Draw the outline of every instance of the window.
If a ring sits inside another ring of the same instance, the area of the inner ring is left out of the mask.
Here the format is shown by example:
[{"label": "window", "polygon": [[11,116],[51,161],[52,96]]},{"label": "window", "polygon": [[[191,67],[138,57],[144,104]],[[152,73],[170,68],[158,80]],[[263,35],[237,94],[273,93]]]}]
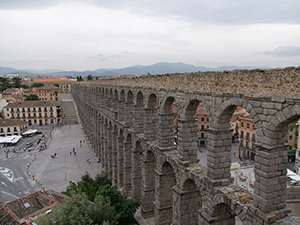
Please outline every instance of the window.
[{"label": "window", "polygon": [[244,127],[244,123],[242,121],[241,123],[241,127]]},{"label": "window", "polygon": [[249,140],[250,140],[250,133],[248,131],[246,134],[246,139]]},{"label": "window", "polygon": [[14,128],[14,132],[17,132],[17,128],[15,126]]},{"label": "window", "polygon": [[209,118],[207,118],[207,122],[209,122]]},{"label": "window", "polygon": [[293,131],[293,128],[291,126],[290,131]]},{"label": "window", "polygon": [[246,148],[250,149],[249,148],[249,143],[250,142],[246,141]]},{"label": "window", "polygon": [[256,135],[254,134],[252,134],[252,141],[256,141]]},{"label": "window", "polygon": [[4,133],[3,128],[1,128],[1,133]]},{"label": "window", "polygon": [[244,138],[244,131],[241,131],[241,138]]},{"label": "window", "polygon": [[204,117],[203,118],[202,116],[201,121],[204,121]]},{"label": "window", "polygon": [[201,138],[204,138],[204,133],[201,133]]},{"label": "window", "polygon": [[201,125],[201,130],[204,130],[204,125]]},{"label": "window", "polygon": [[10,128],[7,128],[7,132],[10,132]]},{"label": "window", "polygon": [[207,125],[207,129],[209,129],[209,125]]},{"label": "window", "polygon": [[292,140],[293,138],[293,136],[289,136],[289,139]]},{"label": "window", "polygon": [[250,128],[250,124],[248,122],[247,124],[247,128]]},{"label": "window", "polygon": [[253,130],[255,130],[255,125],[253,125]]},{"label": "window", "polygon": [[244,147],[242,146],[244,146],[244,141],[242,140],[240,140],[240,146]]}]

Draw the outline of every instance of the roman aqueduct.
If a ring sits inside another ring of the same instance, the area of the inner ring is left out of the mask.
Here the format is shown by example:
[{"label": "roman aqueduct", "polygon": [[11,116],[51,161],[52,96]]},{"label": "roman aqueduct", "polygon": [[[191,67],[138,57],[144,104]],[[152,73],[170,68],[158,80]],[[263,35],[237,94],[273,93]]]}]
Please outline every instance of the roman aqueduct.
[{"label": "roman aqueduct", "polygon": [[[85,132],[93,149],[101,161],[102,165],[112,180],[113,184],[128,196],[141,201],[141,213],[144,218],[154,217],[155,224],[235,224],[235,217],[239,217],[243,224],[271,224],[275,223],[286,224],[298,224],[287,215],[290,211],[286,205],[286,187],[287,151],[284,138],[290,123],[300,120],[300,68],[288,67],[290,68],[262,70],[244,70],[139,76],[127,78],[119,78],[101,79],[96,81],[72,83],[72,93]],[[230,171],[231,161],[231,146],[232,130],[229,122],[237,106],[241,106],[249,112],[255,123],[257,138],[255,164],[254,168],[255,178],[254,193],[249,193],[244,189],[233,184]],[[210,124],[207,140],[207,167],[202,167],[197,160],[197,126],[195,116],[196,110],[200,103],[208,113]],[[174,113],[172,109],[175,103],[179,110],[178,129],[178,145],[174,147]]]}]

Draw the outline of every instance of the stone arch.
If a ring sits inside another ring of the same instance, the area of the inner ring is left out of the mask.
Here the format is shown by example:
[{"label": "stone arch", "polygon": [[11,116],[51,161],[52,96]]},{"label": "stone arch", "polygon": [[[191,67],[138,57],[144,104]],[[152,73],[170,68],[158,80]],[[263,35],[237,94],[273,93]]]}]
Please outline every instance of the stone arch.
[{"label": "stone arch", "polygon": [[174,192],[173,195],[174,202],[173,213],[173,217],[175,221],[179,224],[198,224],[198,210],[200,210],[202,205],[202,201],[199,190],[198,190],[197,186],[193,180],[189,178],[183,182],[181,190],[178,186],[173,187]]},{"label": "stone arch", "polygon": [[134,105],[134,96],[132,91],[130,90],[129,89],[126,95],[126,100],[124,110],[124,118],[125,126],[127,127],[131,127],[133,125],[133,121]]},{"label": "stone arch", "polygon": [[197,99],[191,99],[185,107],[180,115],[180,118],[178,118],[178,144],[179,158],[183,161],[187,161],[190,163],[197,163],[197,154],[198,146],[197,148],[198,132],[198,126],[196,122],[196,115],[197,109],[200,103],[201,102]]},{"label": "stone arch", "polygon": [[164,99],[163,99],[161,104],[160,105],[158,116],[159,116],[159,146],[162,147],[166,147],[171,148],[169,147],[174,147],[174,143],[176,134],[174,129],[175,125],[176,114],[173,110],[173,105],[176,99],[174,96],[169,96]]},{"label": "stone arch", "polygon": [[282,217],[286,216],[288,212],[286,209],[286,183],[287,179],[286,175],[287,171],[287,147],[285,144],[284,137],[288,129],[288,125],[292,122],[298,122],[300,115],[300,109],[299,105],[293,105],[287,107],[273,115],[269,120],[266,126],[262,127],[263,133],[257,136],[258,141],[256,145],[255,168],[255,175],[256,181],[254,187],[254,206],[266,213],[277,210],[282,212]]}]

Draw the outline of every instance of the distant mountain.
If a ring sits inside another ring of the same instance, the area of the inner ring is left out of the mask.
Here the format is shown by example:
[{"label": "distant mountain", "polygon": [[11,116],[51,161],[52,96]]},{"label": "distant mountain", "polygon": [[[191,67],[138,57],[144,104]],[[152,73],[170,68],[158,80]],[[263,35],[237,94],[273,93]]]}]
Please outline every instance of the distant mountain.
[{"label": "distant mountain", "polygon": [[22,70],[17,70],[13,68],[7,67],[0,67],[0,74],[15,73],[31,75],[49,75],[63,77],[69,76],[72,77],[80,76],[85,77],[91,74],[94,76],[108,76],[131,75],[136,75],[149,74],[153,75],[157,74],[176,73],[194,72],[203,71],[219,71],[241,69],[254,69],[259,67],[253,67],[247,66],[243,67],[235,66],[223,66],[215,68],[211,68],[200,66],[196,66],[188,64],[182,63],[176,63],[161,62],[148,66],[136,65],[129,67],[118,69],[113,68],[107,69],[99,69],[92,71],[88,70],[84,71],[70,71],[48,70],[40,70],[42,71],[32,70],[28,71]]}]

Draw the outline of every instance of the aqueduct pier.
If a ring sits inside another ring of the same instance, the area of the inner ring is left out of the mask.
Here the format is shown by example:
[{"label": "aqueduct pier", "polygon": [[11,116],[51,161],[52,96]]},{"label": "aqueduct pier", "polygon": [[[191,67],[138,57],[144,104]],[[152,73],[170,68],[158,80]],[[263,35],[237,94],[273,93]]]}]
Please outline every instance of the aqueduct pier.
[{"label": "aqueduct pier", "polygon": [[[154,217],[155,224],[225,224],[235,224],[235,217],[239,217],[243,224],[299,224],[288,216],[290,211],[286,205],[286,187],[287,151],[284,138],[290,123],[298,121],[300,117],[300,68],[289,67],[289,68],[265,70],[240,70],[216,72],[206,72],[141,76],[137,77],[104,79],[88,82],[79,82],[72,84],[72,93],[82,124],[90,143],[115,186],[120,189],[128,196],[141,201],[141,211],[144,218]],[[257,135],[256,153],[254,170],[255,176],[254,193],[250,193],[234,184],[230,174],[231,158],[231,141],[232,135],[230,120],[237,106],[241,106],[249,112],[254,121]],[[208,113],[210,124],[207,140],[207,167],[201,166],[197,161],[197,126],[195,118],[196,110],[200,103]],[[174,104],[179,108],[178,131],[178,144],[174,147],[174,113],[172,109]]]}]

